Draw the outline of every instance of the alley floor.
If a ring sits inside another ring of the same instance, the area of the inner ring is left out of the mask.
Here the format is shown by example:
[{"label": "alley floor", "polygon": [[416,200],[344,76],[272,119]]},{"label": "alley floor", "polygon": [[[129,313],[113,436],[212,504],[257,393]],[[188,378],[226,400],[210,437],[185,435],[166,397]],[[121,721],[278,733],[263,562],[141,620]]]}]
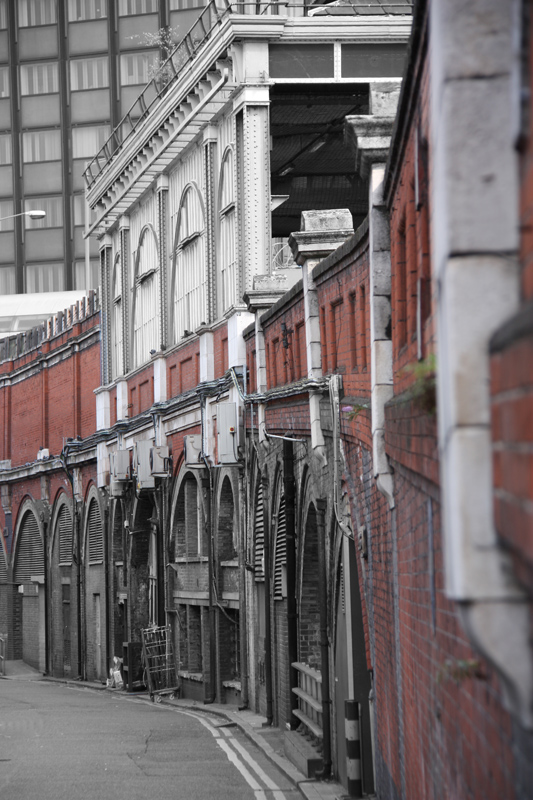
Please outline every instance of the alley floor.
[{"label": "alley floor", "polygon": [[190,800],[209,798],[224,800],[299,800],[303,797],[338,797],[332,786],[322,785],[323,791],[315,793],[317,784],[306,784],[298,790],[296,777],[277,767],[275,749],[273,760],[232,720],[213,713],[172,705],[151,703],[148,697],[127,695],[120,692],[98,691],[83,685],[52,682],[32,678],[31,674],[20,674],[20,679],[0,680],[0,797],[4,800],[26,800],[35,796],[43,800],[60,800],[74,796],[83,800],[143,800],[147,798]]}]

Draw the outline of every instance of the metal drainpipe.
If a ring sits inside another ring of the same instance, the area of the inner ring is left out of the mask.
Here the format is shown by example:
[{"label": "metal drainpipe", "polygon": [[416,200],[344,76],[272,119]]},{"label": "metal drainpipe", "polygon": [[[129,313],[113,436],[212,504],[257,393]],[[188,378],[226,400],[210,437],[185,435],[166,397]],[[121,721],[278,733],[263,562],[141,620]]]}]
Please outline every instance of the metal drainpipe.
[{"label": "metal drainpipe", "polygon": [[157,617],[158,625],[166,625],[166,615],[165,611],[166,605],[165,575],[166,571],[164,567],[166,550],[165,543],[166,507],[166,478],[160,480],[155,493],[156,513],[159,519],[156,529],[156,549],[157,553],[156,564],[157,592]]},{"label": "metal drainpipe", "polygon": [[292,665],[298,660],[296,584],[296,554],[295,531],[295,490],[293,441],[283,440],[284,487],[286,530],[286,568],[287,590],[287,610],[289,677],[289,724],[291,729],[295,729],[299,723],[293,712],[298,706],[298,699],[293,690],[298,684],[298,672]]},{"label": "metal drainpipe", "polygon": [[111,649],[110,638],[110,595],[109,578],[110,574],[109,565],[110,556],[109,549],[109,506],[107,503],[104,509],[104,557],[105,589],[105,609],[106,631],[105,641],[106,649],[106,679],[109,674],[110,662],[110,653]]},{"label": "metal drainpipe", "polygon": [[243,502],[241,504],[242,512],[239,516],[240,527],[239,536],[240,543],[238,556],[239,560],[239,590],[240,602],[239,617],[241,672],[241,705],[238,710],[244,710],[248,708],[249,702],[248,677],[247,642],[246,632],[247,628],[246,579],[245,574],[246,551],[247,507],[245,488],[248,484],[246,479],[247,465],[245,460],[244,469],[239,469],[238,479],[239,495]]},{"label": "metal drainpipe", "polygon": [[202,485],[206,499],[205,507],[206,509],[206,524],[208,559],[208,591],[209,637],[210,673],[209,686],[209,694],[204,697],[204,704],[210,704],[214,702],[216,698],[216,626],[215,611],[213,593],[213,582],[214,578],[213,571],[212,525],[211,520],[212,487],[210,467],[205,456],[203,458],[206,467],[207,475],[202,478]]},{"label": "metal drainpipe", "polygon": [[265,475],[262,476],[264,532],[264,553],[265,565],[264,569],[265,591],[265,677],[266,703],[266,710],[267,726],[272,726],[273,722],[273,696],[272,673],[272,654],[271,631],[270,600],[270,536],[268,506],[268,481]]},{"label": "metal drainpipe", "polygon": [[42,511],[43,535],[44,563],[44,605],[45,627],[45,674],[50,673],[49,664],[50,651],[49,642],[49,601],[48,592],[49,588],[48,583],[48,542],[48,523],[45,518],[46,514]]},{"label": "metal drainpipe", "polygon": [[325,552],[325,516],[326,504],[325,500],[317,500],[318,574],[318,588],[320,633],[322,692],[323,736],[323,769],[317,777],[324,779],[329,778],[331,774],[331,709],[329,663],[329,650],[327,630],[327,574]]},{"label": "metal drainpipe", "polygon": [[76,590],[77,618],[77,647],[78,673],[81,678],[82,672],[82,661],[83,657],[82,644],[82,625],[81,602],[81,548],[80,535],[79,514],[75,497],[73,491],[73,542],[75,542],[77,554],[76,561],[76,579],[77,583]]}]

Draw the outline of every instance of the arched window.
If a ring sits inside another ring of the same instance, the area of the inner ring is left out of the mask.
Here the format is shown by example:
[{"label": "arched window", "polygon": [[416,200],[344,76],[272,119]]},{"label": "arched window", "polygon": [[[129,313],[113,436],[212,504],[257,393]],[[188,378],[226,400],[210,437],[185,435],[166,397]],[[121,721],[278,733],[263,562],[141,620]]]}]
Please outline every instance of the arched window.
[{"label": "arched window", "polygon": [[221,169],[220,184],[219,214],[220,236],[219,259],[220,270],[219,289],[220,305],[218,313],[222,314],[236,302],[237,294],[237,261],[235,227],[236,219],[234,185],[234,164],[233,151],[228,147],[224,156]]},{"label": "arched window", "polygon": [[151,226],[146,226],[141,233],[138,248],[135,255],[135,290],[133,320],[133,368],[138,367],[150,359],[150,350],[157,350],[159,346],[158,281],[158,252],[156,236]]},{"label": "arched window", "polygon": [[59,563],[62,565],[70,565],[72,562],[72,521],[67,505],[63,504],[60,509],[56,523],[56,539],[59,543]]},{"label": "arched window", "polygon": [[117,377],[123,374],[123,354],[122,350],[123,346],[122,311],[122,282],[120,258],[120,253],[117,253],[114,264],[112,294],[113,300],[112,323],[112,342],[113,376]]},{"label": "arched window", "polygon": [[189,472],[183,479],[180,489],[177,502],[174,530],[175,552],[175,557],[194,557],[200,555],[206,555],[207,549],[203,508],[196,478]]},{"label": "arched window", "polygon": [[173,284],[173,333],[175,342],[192,332],[207,318],[206,310],[207,282],[205,258],[205,225],[203,208],[201,198],[197,188],[191,184],[184,190],[177,219],[176,240],[176,247],[174,255]]},{"label": "arched window", "polygon": [[237,558],[236,541],[236,518],[235,514],[233,492],[230,480],[227,476],[224,480],[220,496],[218,519],[218,544],[219,558],[221,561],[230,560]]},{"label": "arched window", "polygon": [[44,575],[44,550],[37,520],[34,514],[29,510],[25,515],[23,519],[19,530],[16,551],[15,564],[14,583],[19,584],[32,583],[32,576]]}]

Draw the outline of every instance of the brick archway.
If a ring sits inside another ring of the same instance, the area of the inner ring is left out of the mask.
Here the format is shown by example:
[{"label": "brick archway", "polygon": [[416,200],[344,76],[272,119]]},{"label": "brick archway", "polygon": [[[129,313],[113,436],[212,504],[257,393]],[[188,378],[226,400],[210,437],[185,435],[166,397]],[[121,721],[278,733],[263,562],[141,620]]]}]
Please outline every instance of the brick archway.
[{"label": "brick archway", "polygon": [[316,507],[311,503],[308,507],[303,542],[299,619],[299,661],[319,670],[321,663],[320,640],[320,624],[318,590],[318,540]]}]

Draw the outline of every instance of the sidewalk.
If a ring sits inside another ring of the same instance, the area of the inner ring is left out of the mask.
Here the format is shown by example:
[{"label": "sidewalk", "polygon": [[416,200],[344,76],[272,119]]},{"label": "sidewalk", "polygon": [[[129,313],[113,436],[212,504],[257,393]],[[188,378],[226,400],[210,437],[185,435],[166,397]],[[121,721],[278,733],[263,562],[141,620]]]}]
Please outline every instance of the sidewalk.
[{"label": "sidewalk", "polygon": [[41,680],[43,677],[42,673],[20,660],[5,661],[5,675],[0,675],[0,678],[15,680]]},{"label": "sidewalk", "polygon": [[[235,707],[216,703],[207,705],[191,700],[171,699],[162,695],[161,703],[179,708],[188,709],[218,717],[222,720],[235,724],[287,778],[301,793],[306,800],[341,800],[346,797],[346,791],[341,785],[333,781],[318,781],[306,778],[284,755],[284,732],[281,728],[263,727],[265,718],[249,710],[240,711]],[[6,675],[1,678],[12,680],[44,680],[49,682],[69,684],[99,690],[107,690],[106,684],[57,678],[46,676],[21,661],[6,661]],[[142,693],[138,692],[128,696],[149,697],[148,692]],[[123,694],[122,690],[109,689],[110,692]]]}]

